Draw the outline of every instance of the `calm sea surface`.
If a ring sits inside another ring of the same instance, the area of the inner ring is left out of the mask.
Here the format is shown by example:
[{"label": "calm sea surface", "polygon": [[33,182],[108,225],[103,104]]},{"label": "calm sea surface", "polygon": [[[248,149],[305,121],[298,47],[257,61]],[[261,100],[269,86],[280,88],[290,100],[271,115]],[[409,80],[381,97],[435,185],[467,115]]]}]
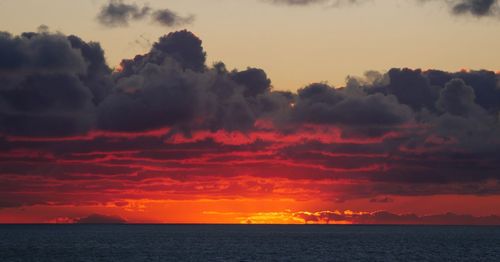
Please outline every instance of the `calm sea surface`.
[{"label": "calm sea surface", "polygon": [[421,226],[315,226],[311,225],[293,226],[237,225],[0,225],[0,261],[184,261],[500,261],[500,227]]}]

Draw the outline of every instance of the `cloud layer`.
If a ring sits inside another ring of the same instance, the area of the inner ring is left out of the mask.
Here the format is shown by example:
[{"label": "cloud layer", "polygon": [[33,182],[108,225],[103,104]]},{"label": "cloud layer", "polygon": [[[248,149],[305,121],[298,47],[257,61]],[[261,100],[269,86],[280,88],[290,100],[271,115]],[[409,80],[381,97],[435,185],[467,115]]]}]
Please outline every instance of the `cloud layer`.
[{"label": "cloud layer", "polygon": [[499,172],[500,103],[499,74],[488,70],[452,72],[397,68],[384,73],[370,72],[361,77],[350,77],[344,87],[335,88],[323,83],[313,83],[294,92],[275,91],[266,73],[262,69],[228,70],[222,62],[208,67],[201,40],[189,31],[177,31],[161,37],[148,53],[124,60],[115,72],[106,65],[103,51],[98,43],[86,42],[78,37],[44,32],[15,35],[0,33],[0,208],[40,205],[106,205],[140,199],[159,200],[265,198],[321,199],[340,202],[359,198],[376,199],[385,196],[427,196],[441,194],[500,196]]}]

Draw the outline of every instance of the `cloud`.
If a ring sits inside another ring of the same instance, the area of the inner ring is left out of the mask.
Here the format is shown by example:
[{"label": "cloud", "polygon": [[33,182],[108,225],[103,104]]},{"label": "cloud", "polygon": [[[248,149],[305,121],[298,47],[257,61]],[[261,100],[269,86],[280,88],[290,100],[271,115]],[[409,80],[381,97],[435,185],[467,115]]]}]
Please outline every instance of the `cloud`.
[{"label": "cloud", "polygon": [[77,37],[43,33],[25,33],[19,36],[13,36],[7,33],[0,33],[0,80],[2,84],[0,90],[0,130],[6,134],[57,136],[83,133],[89,130],[93,124],[95,106],[93,102],[105,96],[111,85],[110,71],[105,63],[103,52],[99,45],[95,43],[85,43]]},{"label": "cloud", "polygon": [[152,13],[152,16],[153,20],[162,25],[170,27],[177,26],[181,26],[183,25],[190,24],[194,21],[195,17],[192,15],[184,17],[180,16],[176,13],[168,9],[161,9],[163,10],[158,10]]},{"label": "cloud", "polygon": [[333,87],[324,83],[312,83],[294,92],[275,91],[265,70],[250,67],[243,70],[228,70],[224,64],[207,65],[202,40],[187,30],[172,32],[160,38],[146,54],[123,60],[119,69],[112,73],[104,58],[104,52],[98,43],[87,42],[76,36],[66,36],[45,31],[34,33],[29,32],[16,36],[0,33],[0,186],[1,208],[35,205],[93,205],[122,202],[137,199],[207,199],[269,197],[291,198],[300,200],[323,199],[338,201],[364,198],[386,203],[395,196],[424,196],[442,194],[500,196],[499,170],[500,94],[498,73],[488,70],[452,72],[399,68],[383,72],[369,72],[363,77],[350,77],[344,87]]},{"label": "cloud", "polygon": [[160,9],[156,10],[148,6],[139,7],[136,3],[127,3],[122,0],[110,0],[107,4],[103,5],[97,17],[98,22],[102,25],[109,27],[127,27],[131,21],[143,20],[149,17],[158,24],[168,27],[180,26],[190,24],[194,21],[195,17],[191,15],[184,17],[168,9]]},{"label": "cloud", "polygon": [[188,31],[178,31],[162,37],[153,46],[150,52],[141,56],[137,56],[132,60],[123,60],[122,65],[123,70],[115,75],[117,82],[117,88],[115,92],[105,99],[99,108],[98,123],[100,127],[107,130],[121,131],[139,131],[166,126],[173,126],[182,130],[188,131],[199,128],[209,129],[215,131],[219,129],[236,130],[247,130],[252,128],[258,116],[280,108],[276,103],[286,103],[285,99],[279,100],[280,93],[270,95],[270,81],[262,70],[256,69],[250,69],[240,72],[235,71],[230,73],[224,70],[222,65],[219,69],[210,69],[205,65],[206,55],[203,49],[201,40]]},{"label": "cloud", "polygon": [[323,84],[312,84],[298,91],[297,101],[292,111],[292,115],[296,121],[309,123],[322,124],[333,124],[359,128],[359,130],[367,128],[373,131],[378,128],[383,134],[384,130],[389,130],[393,127],[404,124],[412,119],[412,112],[410,108],[399,103],[395,96],[377,93],[373,94],[368,94],[356,89],[356,92],[350,93],[350,89],[336,89]]},{"label": "cloud", "polygon": [[470,115],[473,111],[481,109],[474,103],[475,97],[474,90],[469,86],[467,86],[463,80],[459,79],[453,79],[445,85],[441,92],[440,97],[437,102],[437,106],[444,111],[449,113],[453,115],[462,116]]},{"label": "cloud", "polygon": [[102,7],[97,17],[98,21],[103,25],[111,27],[124,26],[128,26],[130,20],[139,20],[143,19],[148,16],[151,12],[151,8],[146,6],[140,7],[135,4],[129,4],[125,3],[121,0],[112,0]]},{"label": "cloud", "polygon": [[497,0],[460,0],[453,3],[452,9],[453,13],[458,15],[469,14],[478,17],[493,15],[497,8]]},{"label": "cloud", "polygon": [[248,96],[255,97],[261,94],[268,93],[271,89],[271,80],[267,78],[267,76],[264,70],[256,68],[248,68],[247,70],[239,72],[236,71],[231,74],[231,79],[245,88],[244,92],[244,96]]}]

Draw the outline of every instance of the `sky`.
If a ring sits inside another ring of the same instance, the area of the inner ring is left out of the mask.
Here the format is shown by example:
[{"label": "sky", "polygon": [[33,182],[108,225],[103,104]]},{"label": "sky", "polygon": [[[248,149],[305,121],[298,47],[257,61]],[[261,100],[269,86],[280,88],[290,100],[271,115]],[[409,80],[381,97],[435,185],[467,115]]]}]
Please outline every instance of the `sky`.
[{"label": "sky", "polygon": [[0,0],[0,223],[218,223],[500,224],[500,53],[495,51],[500,45],[500,2],[493,0],[408,1],[388,0],[223,0],[79,1]]},{"label": "sky", "polygon": [[183,16],[194,15],[193,23],[166,27],[153,23],[148,19],[131,22],[128,27],[104,27],[96,21],[97,11],[107,2],[103,0],[89,0],[74,2],[62,0],[39,1],[35,0],[2,0],[0,14],[1,30],[17,33],[36,30],[39,25],[47,25],[51,30],[80,36],[87,41],[97,41],[101,43],[110,66],[117,66],[122,58],[132,58],[137,54],[146,53],[155,40],[170,31],[187,28],[201,38],[206,51],[209,65],[217,61],[222,61],[231,69],[235,68],[242,70],[249,66],[265,69],[277,90],[296,90],[308,84],[325,80],[336,86],[342,86],[349,75],[361,75],[368,70],[386,71],[394,67],[406,67],[428,69],[437,68],[454,72],[463,68],[500,70],[500,54],[494,51],[500,44],[497,17],[478,18],[470,15],[453,15],[449,6],[442,1],[375,0],[361,1],[356,4],[344,4],[336,7],[327,2],[300,6],[274,5],[264,0],[168,0],[134,1],[140,7],[147,5],[157,9],[167,8]]}]

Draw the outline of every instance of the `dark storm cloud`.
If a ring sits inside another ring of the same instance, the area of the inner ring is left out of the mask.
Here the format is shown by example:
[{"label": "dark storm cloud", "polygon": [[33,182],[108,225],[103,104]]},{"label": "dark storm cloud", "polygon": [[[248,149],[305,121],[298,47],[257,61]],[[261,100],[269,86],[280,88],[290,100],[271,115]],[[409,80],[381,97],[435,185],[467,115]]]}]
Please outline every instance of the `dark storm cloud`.
[{"label": "dark storm cloud", "polygon": [[496,111],[500,109],[500,90],[497,85],[499,78],[495,72],[483,70],[478,71],[462,72],[453,73],[435,70],[431,70],[423,72],[423,76],[428,79],[429,84],[432,86],[444,87],[446,83],[454,78],[463,80],[466,84],[474,89],[475,101],[477,104],[489,111]]},{"label": "dark storm cloud", "polygon": [[190,130],[196,126],[209,129],[215,131],[219,129],[236,130],[250,130],[258,116],[282,108],[287,99],[280,99],[281,93],[270,94],[270,81],[261,69],[250,69],[240,72],[236,71],[229,73],[221,63],[216,68],[210,69],[205,65],[206,55],[203,49],[201,40],[188,31],[178,31],[162,37],[153,46],[150,52],[144,55],[136,57],[132,60],[124,60],[122,64],[123,70],[115,75],[117,85],[115,92],[106,98],[100,106],[98,118],[99,127],[107,130],[138,131],[147,130],[165,126],[173,126],[185,130]]},{"label": "dark storm cloud", "polygon": [[[135,75],[130,78],[122,78],[118,83],[118,87],[117,91],[106,98],[99,107],[98,126],[106,130],[125,131],[141,131],[184,123],[188,124],[196,115],[198,98],[196,89],[182,73],[180,68],[171,68],[168,70],[157,65],[149,64],[139,72],[139,75]],[[138,86],[136,90],[133,89],[137,83]]]},{"label": "dark storm cloud", "polygon": [[80,51],[83,58],[87,66],[87,71],[85,75],[81,75],[80,77],[83,83],[88,86],[93,95],[93,101],[96,105],[110,93],[113,86],[113,82],[111,78],[111,70],[105,60],[104,52],[99,43],[91,42],[88,43],[76,36],[72,35],[67,37],[73,48]]},{"label": "dark storm cloud", "polygon": [[378,93],[368,94],[357,88],[350,88],[336,89],[324,84],[312,84],[298,91],[296,103],[291,112],[293,117],[296,121],[309,123],[341,125],[349,128],[354,127],[361,133],[365,133],[370,137],[370,133],[374,133],[378,136],[384,133],[392,130],[392,128],[405,123],[411,121],[413,114],[412,110],[407,106],[399,103],[396,97],[392,95],[386,95]]},{"label": "dark storm cloud", "polygon": [[86,70],[85,62],[78,50],[73,49],[71,45],[68,41],[65,36],[33,33],[25,33],[21,36],[13,36],[6,32],[0,32],[0,74],[5,75],[11,72],[28,74],[31,73],[66,73],[83,74]]},{"label": "dark storm cloud", "polygon": [[379,93],[396,96],[399,102],[409,106],[415,111],[428,110],[434,112],[438,109],[436,104],[441,97],[442,91],[447,84],[458,83],[452,79],[459,79],[474,92],[468,94],[473,96],[471,103],[478,105],[482,108],[495,113],[499,110],[500,98],[500,89],[497,88],[498,75],[494,72],[485,70],[465,72],[465,71],[453,73],[435,70],[421,71],[422,70],[403,69],[392,69],[384,75],[379,75],[374,79],[368,79],[374,77],[373,75],[365,77],[367,79],[360,79],[352,78],[348,80],[350,85],[364,87],[365,91],[370,94]]},{"label": "dark storm cloud", "polygon": [[271,80],[267,78],[266,73],[262,69],[252,68],[248,68],[247,70],[239,72],[233,72],[230,77],[237,83],[245,87],[244,94],[246,96],[251,96],[255,97],[255,96],[271,91]]},{"label": "dark storm cloud", "polygon": [[46,33],[25,33],[20,36],[12,36],[7,33],[0,33],[0,130],[4,133],[16,135],[53,136],[70,135],[85,132],[90,129],[95,115],[93,100],[104,96],[106,91],[112,84],[110,80],[110,72],[105,63],[102,50],[97,43],[86,43],[75,37]]},{"label": "dark storm cloud", "polygon": [[182,31],[174,32],[160,38],[158,42],[154,43],[153,48],[150,53],[153,59],[152,63],[161,64],[167,55],[173,57],[176,61],[180,63],[183,69],[190,69],[199,72],[205,69],[206,54],[203,49],[201,40],[189,31],[184,30]]},{"label": "dark storm cloud", "polygon": [[430,109],[433,107],[433,102],[437,97],[436,91],[429,85],[427,80],[422,75],[420,70],[400,69],[391,69],[388,73],[388,77],[390,81],[389,85],[386,87],[387,93],[395,95],[401,103],[408,105],[416,110],[426,107]]},{"label": "dark storm cloud", "polygon": [[475,95],[474,91],[471,87],[466,85],[463,80],[459,79],[453,79],[445,85],[444,89],[441,90],[440,98],[438,99],[437,104],[438,108],[453,115],[461,116],[465,116],[471,114],[474,110],[479,110],[478,106],[475,102]]},{"label": "dark storm cloud", "polygon": [[98,22],[104,26],[113,27],[128,26],[130,21],[139,20],[143,20],[150,17],[152,21],[164,26],[171,27],[184,25],[192,23],[194,20],[194,16],[190,15],[185,17],[179,15],[175,12],[168,9],[161,9],[157,10],[153,9],[148,6],[143,6],[141,7],[134,3],[127,3],[122,0],[110,0],[107,4],[102,6],[97,18]]},{"label": "dark storm cloud", "polygon": [[203,49],[201,40],[190,32],[185,30],[181,31],[177,31],[161,37],[158,42],[155,42],[150,52],[144,55],[138,55],[132,59],[126,59],[122,61],[120,71],[115,77],[119,79],[132,76],[142,70],[149,64],[157,65],[159,66],[168,58],[182,67],[182,70],[187,69],[198,72],[202,72],[206,70],[206,54]]},{"label": "dark storm cloud", "polygon": [[[205,69],[205,53],[201,45],[201,40],[189,32],[181,31],[163,37],[153,45],[152,49],[148,54],[136,57],[132,60],[123,60],[122,65],[123,70],[116,75],[116,89],[114,93],[107,97],[99,107],[98,126],[107,130],[140,131],[183,123],[187,124],[197,116],[199,96],[198,86]],[[199,74],[191,73],[191,70],[199,72]]]}]

